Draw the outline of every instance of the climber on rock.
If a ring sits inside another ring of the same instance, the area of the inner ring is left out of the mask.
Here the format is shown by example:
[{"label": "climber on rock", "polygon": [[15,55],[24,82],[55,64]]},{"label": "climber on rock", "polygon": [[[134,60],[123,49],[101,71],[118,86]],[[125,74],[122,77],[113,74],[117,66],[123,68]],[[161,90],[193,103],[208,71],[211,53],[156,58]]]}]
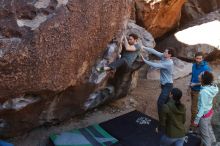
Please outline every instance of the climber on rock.
[{"label": "climber on rock", "polygon": [[96,69],[98,72],[102,72],[112,70],[114,70],[118,68],[124,66],[126,71],[130,71],[129,70],[134,62],[138,56],[141,49],[141,47],[138,43],[138,36],[136,34],[132,33],[129,36],[128,41],[126,37],[126,36],[123,35],[123,45],[125,46],[125,50],[122,51],[121,58],[113,62],[106,66],[96,68]]}]

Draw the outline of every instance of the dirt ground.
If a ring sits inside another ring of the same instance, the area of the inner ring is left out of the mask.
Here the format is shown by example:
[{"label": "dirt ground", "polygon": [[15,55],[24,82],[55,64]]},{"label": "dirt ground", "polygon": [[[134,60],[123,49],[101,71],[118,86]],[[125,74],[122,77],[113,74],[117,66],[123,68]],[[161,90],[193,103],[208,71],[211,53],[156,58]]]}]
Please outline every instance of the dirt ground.
[{"label": "dirt ground", "polygon": [[[157,99],[160,93],[159,81],[155,81],[146,79],[139,79],[137,86],[137,88],[132,91],[127,97],[117,100],[88,112],[86,114],[79,117],[75,117],[58,125],[56,125],[49,127],[43,127],[37,128],[24,135],[20,137],[14,138],[10,140],[16,146],[49,146],[49,135],[53,133],[60,133],[60,132],[77,128],[85,127],[91,124],[99,123],[113,118],[118,116],[136,109],[158,120],[156,105]],[[182,102],[186,104],[187,110],[187,118],[186,127],[188,127],[190,119],[190,105],[191,103],[190,98],[187,94],[187,85],[189,82],[190,77],[189,76],[175,80],[174,87],[180,88],[183,92]]]},{"label": "dirt ground", "polygon": [[[114,101],[110,103],[106,104],[84,114],[78,117],[75,117],[58,125],[47,127],[43,126],[37,128],[22,136],[8,140],[16,146],[51,146],[49,143],[49,135],[56,133],[58,133],[72,129],[85,127],[92,124],[103,122],[118,116],[129,112],[133,110],[138,110],[158,120],[156,105],[157,99],[160,93],[160,86],[159,81],[149,80],[141,76],[138,81],[137,86],[128,96]],[[180,78],[174,81],[174,87],[180,88],[183,92],[182,102],[186,105],[187,111],[187,117],[186,128],[190,125],[190,109],[191,101],[190,97],[187,93],[187,85],[190,79],[190,75],[182,78]],[[217,101],[215,109],[215,113],[213,119],[214,132],[215,132],[217,140],[220,141],[220,99],[220,92],[217,96]],[[220,66],[218,62],[217,66],[211,66],[215,70],[214,72],[217,76],[220,82],[220,70],[219,72]]]}]

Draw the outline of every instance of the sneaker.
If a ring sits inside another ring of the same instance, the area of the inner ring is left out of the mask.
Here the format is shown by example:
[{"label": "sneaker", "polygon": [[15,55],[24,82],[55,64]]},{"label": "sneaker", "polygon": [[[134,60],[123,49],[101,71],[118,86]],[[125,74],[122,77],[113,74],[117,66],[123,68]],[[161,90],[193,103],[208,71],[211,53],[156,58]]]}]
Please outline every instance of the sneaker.
[{"label": "sneaker", "polygon": [[199,136],[198,129],[193,128],[189,128],[188,133],[189,134],[196,136],[198,136],[198,134]]},{"label": "sneaker", "polygon": [[193,131],[191,127],[188,132],[189,133],[191,133],[189,134],[193,133]]},{"label": "sneaker", "polygon": [[194,128],[189,128],[188,133],[191,134],[197,134],[197,132],[196,128],[192,127]]},{"label": "sneaker", "polygon": [[97,72],[101,73],[105,72],[104,67],[98,67],[96,68]]},{"label": "sneaker", "polygon": [[190,127],[188,133],[191,134],[193,133],[192,127],[191,129]]}]

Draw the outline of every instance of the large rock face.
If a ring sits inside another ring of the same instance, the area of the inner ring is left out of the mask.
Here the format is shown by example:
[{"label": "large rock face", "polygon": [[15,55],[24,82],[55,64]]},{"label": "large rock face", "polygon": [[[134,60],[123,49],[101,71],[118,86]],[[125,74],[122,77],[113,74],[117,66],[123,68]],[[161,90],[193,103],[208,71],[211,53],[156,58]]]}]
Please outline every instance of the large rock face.
[{"label": "large rock face", "polygon": [[185,4],[183,5],[182,9],[182,13],[181,22],[180,20],[181,25],[184,24],[188,23],[188,22],[199,18],[205,15],[206,14],[216,10],[219,8],[220,8],[220,1],[218,0],[187,0]]},{"label": "large rock face", "polygon": [[205,54],[207,55],[208,60],[215,60],[219,58],[220,40],[219,42],[220,34],[220,29],[219,31],[220,25],[220,15],[219,11],[215,11],[205,15],[201,18],[193,21],[187,24],[186,24],[176,32],[157,43],[157,48],[164,48],[170,46],[175,47],[177,50],[177,56],[190,60],[192,60],[193,59],[196,52],[201,51]]},{"label": "large rock face", "polygon": [[[117,69],[115,73],[111,72],[105,72],[99,73],[95,70],[94,69],[90,77],[90,82],[92,83],[99,84],[105,82],[107,77],[112,76],[107,83],[103,83],[107,86],[102,86],[97,88],[95,92],[91,93],[91,94],[85,103],[84,106],[85,109],[90,109],[95,107],[104,103],[108,100],[116,99],[121,97],[125,97],[128,93],[130,91],[135,88],[137,84],[138,74],[138,69],[143,66],[143,62],[141,58],[142,57],[138,57],[132,65],[132,67],[128,70],[122,66]],[[129,34],[134,33],[138,35],[139,39],[138,43],[141,45],[153,48],[155,47],[155,43],[154,39],[150,33],[148,32],[143,28],[137,25],[132,21],[128,21],[124,34],[128,36]],[[118,51],[120,52],[124,49],[125,49],[123,46],[119,47],[117,46],[115,41],[112,42],[112,43],[108,45],[107,50],[102,60],[101,60],[97,63],[97,67],[106,66],[107,64],[112,62],[116,60],[119,56]],[[141,54],[147,58],[148,58],[148,52],[141,50]]]},{"label": "large rock face", "polygon": [[0,10],[0,101],[1,105],[0,114],[0,137],[6,137],[18,134],[38,125],[48,122],[65,119],[82,111],[81,106],[92,91],[94,90],[95,86],[87,83],[91,69],[97,58],[101,55],[107,44],[118,32],[123,25],[124,20],[129,16],[127,0],[111,0],[107,1],[99,0],[41,0],[34,1],[28,0],[21,0],[19,1],[1,1]]},{"label": "large rock face", "polygon": [[182,5],[184,4],[185,0],[162,0],[158,1],[154,0],[153,1],[149,0],[135,0],[136,2],[136,17],[137,23],[145,27],[148,31],[152,33],[152,35],[156,38],[161,36],[164,34],[177,26],[178,26],[179,20],[180,20],[181,12]]},{"label": "large rock face", "polygon": [[89,71],[90,67],[94,64],[94,59],[97,58],[111,39],[118,29],[125,16],[126,8],[125,0],[120,1],[118,0],[105,1],[99,0],[87,1],[74,0],[66,1],[60,0],[56,1],[52,0],[41,1],[41,0],[31,2],[27,0],[24,0],[12,3],[9,1],[5,1],[1,6],[1,21],[0,25],[1,35],[1,49],[0,47],[1,56],[0,69],[1,73],[0,88],[1,90],[0,97],[10,96],[15,93],[22,93],[32,91],[32,92],[44,90],[60,91],[70,86],[75,86],[84,80]]}]

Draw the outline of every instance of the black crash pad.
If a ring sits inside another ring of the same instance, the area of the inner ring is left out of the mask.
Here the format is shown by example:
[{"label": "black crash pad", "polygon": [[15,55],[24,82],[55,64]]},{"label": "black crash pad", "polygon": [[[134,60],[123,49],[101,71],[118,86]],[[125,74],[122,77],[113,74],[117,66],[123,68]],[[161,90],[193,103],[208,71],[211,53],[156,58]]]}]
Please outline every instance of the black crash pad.
[{"label": "black crash pad", "polygon": [[[161,137],[162,136],[155,131],[156,127],[158,127],[158,121],[149,116],[146,115],[138,111],[133,111],[128,113],[110,120],[99,124],[104,129],[110,134],[114,137],[120,141],[112,146],[159,146],[159,142]],[[199,146],[200,144],[200,139],[196,136],[190,134],[188,135],[187,136],[187,140],[184,144],[184,146]]]}]

